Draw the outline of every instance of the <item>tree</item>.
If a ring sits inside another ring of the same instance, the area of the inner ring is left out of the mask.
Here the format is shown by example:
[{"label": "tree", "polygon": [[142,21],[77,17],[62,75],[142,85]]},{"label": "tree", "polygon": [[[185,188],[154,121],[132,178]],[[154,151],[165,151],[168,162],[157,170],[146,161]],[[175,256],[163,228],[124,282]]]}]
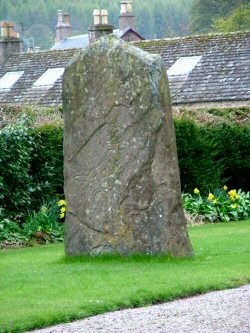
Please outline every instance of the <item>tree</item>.
[{"label": "tree", "polygon": [[241,6],[237,9],[232,12],[231,15],[226,18],[219,18],[214,21],[214,24],[216,31],[223,32],[229,32],[243,30],[250,30],[250,4],[246,4],[248,5],[243,5]]},{"label": "tree", "polygon": [[195,0],[191,9],[191,28],[192,32],[197,33],[205,33],[213,30],[214,26],[214,20],[221,17],[226,17],[234,10],[244,4],[249,3],[249,0]]}]

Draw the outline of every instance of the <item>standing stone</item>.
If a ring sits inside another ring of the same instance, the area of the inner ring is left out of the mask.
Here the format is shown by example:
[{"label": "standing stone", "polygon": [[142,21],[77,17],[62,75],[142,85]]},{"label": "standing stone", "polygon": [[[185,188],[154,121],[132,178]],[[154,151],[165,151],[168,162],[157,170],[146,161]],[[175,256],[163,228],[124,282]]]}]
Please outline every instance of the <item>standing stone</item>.
[{"label": "standing stone", "polygon": [[175,135],[171,111],[170,98],[165,66],[160,56],[147,53],[126,43],[114,36],[108,36],[89,46],[74,57],[67,67],[64,75],[63,96],[65,119],[65,136],[64,147],[65,169],[65,194],[68,206],[66,221],[65,239],[66,253],[70,255],[113,253],[128,254],[138,253],[159,254],[169,254],[175,256],[189,256],[194,253],[188,236],[182,204]]}]

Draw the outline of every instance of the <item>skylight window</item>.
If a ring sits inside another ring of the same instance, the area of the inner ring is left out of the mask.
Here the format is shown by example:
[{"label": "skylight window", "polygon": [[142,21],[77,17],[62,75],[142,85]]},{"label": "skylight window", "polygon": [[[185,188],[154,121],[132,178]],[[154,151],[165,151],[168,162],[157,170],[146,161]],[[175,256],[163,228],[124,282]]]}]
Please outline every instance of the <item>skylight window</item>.
[{"label": "skylight window", "polygon": [[47,69],[45,73],[33,84],[33,88],[38,88],[47,89],[51,88],[58,79],[62,76],[64,72],[64,68],[50,68],[52,69]]},{"label": "skylight window", "polygon": [[19,71],[17,72],[7,72],[0,80],[0,90],[10,90],[13,85],[17,82],[24,72],[25,71]]},{"label": "skylight window", "polygon": [[188,76],[191,72],[196,66],[202,58],[202,56],[192,56],[190,57],[182,57],[177,60],[171,68],[167,71],[168,75],[173,77],[175,76],[179,76],[184,77]]}]

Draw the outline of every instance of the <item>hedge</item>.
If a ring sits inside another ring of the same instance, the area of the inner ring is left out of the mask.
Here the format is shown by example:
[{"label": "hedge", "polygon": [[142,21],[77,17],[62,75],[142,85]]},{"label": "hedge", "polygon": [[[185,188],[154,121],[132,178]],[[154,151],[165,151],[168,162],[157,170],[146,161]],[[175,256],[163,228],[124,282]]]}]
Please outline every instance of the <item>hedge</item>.
[{"label": "hedge", "polygon": [[[6,214],[23,216],[32,210],[39,210],[43,203],[55,198],[63,196],[63,128],[59,126],[45,125],[33,128],[24,125],[7,126],[0,131],[0,215],[3,208]],[[240,188],[245,191],[249,191],[250,159],[250,129],[246,126],[227,124],[198,125],[191,120],[175,120],[178,154],[179,160],[182,190],[191,193],[196,186],[202,191],[213,190],[225,184],[230,188]]]}]

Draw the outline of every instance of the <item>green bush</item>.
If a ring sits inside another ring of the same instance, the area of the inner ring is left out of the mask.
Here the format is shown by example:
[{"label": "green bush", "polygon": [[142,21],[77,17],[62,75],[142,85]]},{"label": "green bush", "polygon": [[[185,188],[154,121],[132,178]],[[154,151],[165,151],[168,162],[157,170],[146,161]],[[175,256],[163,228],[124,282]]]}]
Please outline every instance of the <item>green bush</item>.
[{"label": "green bush", "polygon": [[220,187],[224,182],[223,176],[224,162],[219,156],[220,151],[217,141],[206,137],[202,132],[201,128],[191,120],[184,119],[175,121],[177,148],[179,163],[182,190],[186,192],[190,192],[199,184],[201,190],[208,191],[211,187],[213,188]]},{"label": "green bush", "polygon": [[222,175],[222,179],[226,179],[226,182],[230,188],[240,188],[246,191],[250,191],[250,128],[246,126],[221,124],[217,125],[213,125],[208,127],[203,127],[201,131],[201,135],[203,135],[209,140],[214,140],[217,144],[219,151],[217,158],[223,161],[224,167]]},{"label": "green bush", "polygon": [[245,191],[249,191],[250,187],[249,179],[250,169],[250,127],[233,124],[214,124],[198,125],[191,120],[182,119],[175,121],[178,154],[182,187],[183,192],[192,192],[195,187],[199,186],[201,191],[211,191],[222,186],[226,182],[230,188],[240,188]]},{"label": "green bush", "polygon": [[64,184],[63,175],[63,128],[61,127],[50,125],[45,125],[34,129],[33,128],[32,135],[36,143],[36,148],[34,152],[31,164],[31,172],[35,183],[40,185],[38,190],[34,193],[33,200],[34,203],[33,208],[41,206],[42,202],[50,200],[56,196],[63,196],[63,182]]},{"label": "green bush", "polygon": [[8,216],[12,218],[18,215],[25,216],[29,211],[34,210],[41,206],[43,202],[48,201],[55,197],[63,194],[63,132],[62,128],[48,125],[37,128],[31,128],[29,122],[25,121],[17,125],[13,125],[7,126],[0,131],[0,207],[4,208]]},{"label": "green bush", "polygon": [[0,162],[1,166],[0,171],[0,206],[10,213],[25,212],[32,204],[32,195],[37,189],[37,185],[33,183],[33,178],[31,172],[31,164],[32,158],[36,145],[34,138],[30,134],[30,129],[22,124],[15,126],[10,125],[0,131]]}]

